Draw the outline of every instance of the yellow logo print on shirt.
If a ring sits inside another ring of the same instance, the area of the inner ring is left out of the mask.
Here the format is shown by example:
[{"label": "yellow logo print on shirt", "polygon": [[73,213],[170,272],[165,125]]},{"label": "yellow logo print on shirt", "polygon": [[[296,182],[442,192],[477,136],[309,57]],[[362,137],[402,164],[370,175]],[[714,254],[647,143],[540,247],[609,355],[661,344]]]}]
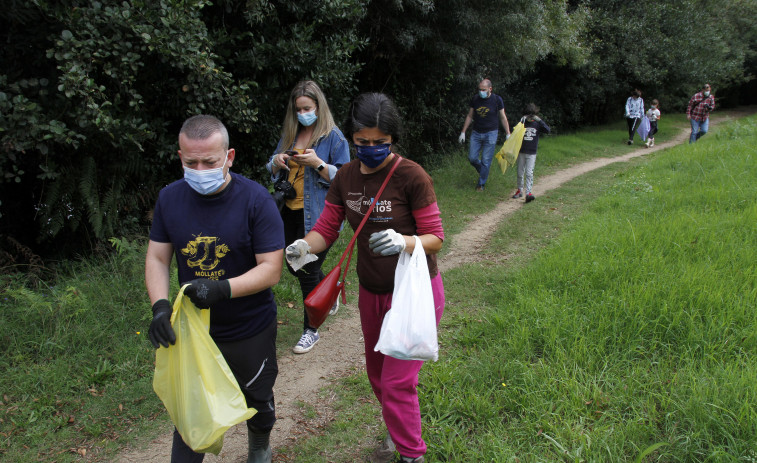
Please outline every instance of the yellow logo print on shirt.
[{"label": "yellow logo print on shirt", "polygon": [[477,108],[476,112],[480,118],[486,118],[490,110],[491,109],[485,106],[480,106],[482,107]]},{"label": "yellow logo print on shirt", "polygon": [[194,240],[190,241],[185,248],[181,249],[182,254],[189,257],[187,264],[190,268],[194,268],[198,267],[205,271],[214,269],[219,263],[222,258],[231,251],[227,245],[217,243],[217,237],[197,236]]}]

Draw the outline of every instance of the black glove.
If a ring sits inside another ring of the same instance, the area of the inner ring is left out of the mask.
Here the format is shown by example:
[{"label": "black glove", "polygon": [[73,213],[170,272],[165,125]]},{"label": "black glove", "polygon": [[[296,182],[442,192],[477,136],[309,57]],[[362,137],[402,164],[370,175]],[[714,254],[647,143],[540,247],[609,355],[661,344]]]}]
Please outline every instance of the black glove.
[{"label": "black glove", "polygon": [[213,305],[228,299],[231,297],[231,290],[229,280],[222,280],[196,279],[188,282],[189,286],[184,290],[184,294],[189,297],[192,302],[200,309],[206,309]]},{"label": "black glove", "polygon": [[156,301],[152,308],[153,314],[153,318],[148,331],[148,336],[153,346],[157,349],[162,345],[167,348],[171,344],[175,344],[176,338],[174,331],[171,326],[170,319],[173,311],[170,302],[166,299],[161,299]]}]

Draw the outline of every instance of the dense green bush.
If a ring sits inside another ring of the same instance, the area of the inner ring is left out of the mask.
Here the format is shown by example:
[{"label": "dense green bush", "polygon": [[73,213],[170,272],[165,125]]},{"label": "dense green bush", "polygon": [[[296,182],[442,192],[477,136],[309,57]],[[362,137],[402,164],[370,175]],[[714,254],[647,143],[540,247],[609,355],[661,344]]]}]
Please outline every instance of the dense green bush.
[{"label": "dense green bush", "polygon": [[503,96],[510,121],[518,120],[525,102],[535,101],[556,131],[620,118],[627,93],[635,86],[662,101],[663,111],[680,110],[705,79],[712,83],[721,104],[739,104],[739,88],[753,78],[757,63],[757,3],[743,0],[725,0],[716,4],[697,0],[624,2],[620,1],[474,2],[467,0],[319,0],[298,3],[281,0],[162,0],[158,1],[10,0],[0,15],[0,172],[0,233],[47,257],[85,251],[103,239],[132,230],[144,233],[158,189],[182,175],[175,155],[177,131],[186,116],[211,112],[225,121],[238,154],[235,170],[263,181],[263,164],[275,146],[289,90],[299,79],[313,79],[321,85],[339,122],[350,101],[360,91],[383,91],[395,97],[407,122],[402,153],[425,163],[433,162],[458,133],[477,84],[484,76],[493,80],[495,92]]},{"label": "dense green bush", "polygon": [[354,0],[297,5],[286,2],[219,2],[214,6],[208,0],[177,1],[47,1],[16,2],[0,14],[5,45],[0,53],[3,71],[0,75],[0,172],[0,195],[3,220],[0,230],[47,255],[84,250],[103,239],[135,229],[143,230],[158,189],[181,175],[176,154],[178,130],[183,120],[192,114],[211,113],[222,119],[230,129],[231,139],[239,154],[237,166],[254,177],[273,148],[289,90],[301,78],[317,79],[343,103],[353,91],[353,75],[358,68],[348,61],[353,50],[361,44],[349,25],[361,14]]}]

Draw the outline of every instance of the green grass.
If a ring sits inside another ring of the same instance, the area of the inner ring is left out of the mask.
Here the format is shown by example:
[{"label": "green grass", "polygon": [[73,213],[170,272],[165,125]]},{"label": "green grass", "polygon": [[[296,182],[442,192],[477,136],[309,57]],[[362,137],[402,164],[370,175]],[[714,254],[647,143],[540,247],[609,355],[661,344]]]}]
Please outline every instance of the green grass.
[{"label": "green grass", "polygon": [[[455,269],[444,274],[448,304],[440,329],[441,361],[424,367],[419,388],[430,461],[631,461],[649,450],[645,461],[748,461],[757,458],[755,403],[755,247],[755,118],[714,131],[694,146],[684,146],[587,174],[545,195],[506,219],[494,234],[483,263]],[[3,373],[0,383],[0,461],[81,461],[76,449],[88,448],[87,458],[109,461],[120,446],[144,442],[171,425],[151,387],[154,353],[145,335],[151,317],[143,282],[144,239],[116,241],[119,253],[65,265],[55,283],[35,285],[6,276],[0,277],[0,363]],[[365,455],[383,436],[378,409],[363,372],[357,372],[323,393],[335,398],[336,421],[290,448],[276,449],[292,461],[353,461]],[[474,192],[475,172],[462,152],[441,162],[432,172],[448,238],[476,216],[509,198],[515,182],[513,169],[504,176],[493,170],[485,194]],[[534,179],[597,156],[615,156],[640,148],[624,146],[624,126],[619,125],[541,139]],[[302,319],[301,297],[297,281],[285,271],[275,292],[279,306],[279,353],[287,353],[300,336]],[[661,120],[658,145],[686,123],[680,115]],[[323,269],[333,267],[351,235],[347,230],[329,255]],[[312,417],[318,410],[302,409]]]},{"label": "green grass", "polygon": [[[498,202],[509,200],[516,187],[516,168],[509,168],[503,176],[494,161],[483,195],[474,189],[478,176],[467,160],[467,149],[447,156],[433,165],[432,172],[446,235],[449,238],[458,233],[477,215],[487,212],[495,207]],[[539,177],[551,174],[571,166],[599,157],[614,157],[644,149],[638,145],[626,145],[627,133],[624,121],[605,126],[581,130],[577,132],[555,136],[542,136],[540,140],[533,182],[538,185]],[[655,139],[658,145],[673,138],[687,123],[684,115],[675,115],[661,119],[659,126],[659,132]],[[451,248],[454,238],[442,249],[442,256]]]},{"label": "green grass", "polygon": [[[757,189],[754,185],[757,119],[716,131],[693,146],[686,145],[586,174],[519,210],[500,224],[485,252],[489,260],[449,271],[444,276],[448,304],[440,328],[441,360],[423,367],[419,388],[428,461],[478,462],[485,461],[751,461],[757,458],[757,370],[754,357],[757,340],[757,296],[755,268],[757,253]],[[353,411],[340,415],[314,446],[305,443],[287,451],[297,461],[355,461],[379,442],[385,431],[373,422],[352,423]],[[461,204],[459,230],[471,216],[493,208],[472,203],[483,195],[457,190],[452,179],[467,173],[446,169],[433,172],[440,203]],[[328,443],[346,438],[340,427],[349,424],[351,434],[374,432],[374,440],[354,439],[353,451],[334,455]],[[333,391],[350,411],[351,397],[351,377]],[[367,409],[361,402],[358,409],[379,421],[378,406]],[[445,213],[445,231],[458,218]],[[542,153],[540,149],[536,178],[537,184]]]},{"label": "green grass", "polygon": [[[441,336],[446,339],[443,361],[425,367],[422,377],[425,434],[433,461],[508,461],[516,456],[522,461],[630,461],[657,443],[665,444],[652,451],[653,459],[665,461],[748,461],[757,457],[757,367],[754,356],[757,345],[757,297],[755,267],[757,260],[757,200],[755,143],[757,139],[757,120],[753,118],[693,146],[680,146],[620,174],[587,209],[523,266],[505,267],[468,266],[445,274],[449,306]],[[503,222],[491,249],[507,249],[513,226]],[[527,232],[530,222],[517,218],[515,228]],[[547,214],[554,202],[539,207],[536,213]]]},{"label": "green grass", "polygon": [[143,283],[144,246],[120,240],[122,254],[70,264],[60,271],[67,275],[58,285],[29,289],[21,281],[3,277],[0,301],[0,350],[2,404],[0,419],[0,454],[5,461],[75,461],[77,448],[90,448],[96,441],[100,447],[99,452],[113,451],[132,438],[135,427],[141,432],[154,432],[160,421],[153,418],[164,413],[160,402],[152,391],[153,353],[145,334],[151,317]]}]

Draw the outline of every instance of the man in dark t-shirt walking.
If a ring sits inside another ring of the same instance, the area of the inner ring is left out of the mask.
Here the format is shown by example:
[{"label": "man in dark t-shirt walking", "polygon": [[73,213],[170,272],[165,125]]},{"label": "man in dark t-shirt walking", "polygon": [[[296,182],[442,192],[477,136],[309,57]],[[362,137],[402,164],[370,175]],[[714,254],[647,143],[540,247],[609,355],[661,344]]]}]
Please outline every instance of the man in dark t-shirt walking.
[{"label": "man in dark t-shirt walking", "polygon": [[[179,156],[185,177],[161,189],[154,211],[145,264],[145,281],[154,312],[148,335],[154,347],[171,349],[176,340],[170,321],[172,309],[169,299],[171,261],[175,258],[179,283],[189,285],[184,292],[198,308],[211,310],[209,332],[239,384],[248,406],[256,409],[257,413],[247,421],[249,448],[248,462],[270,463],[272,455],[268,437],[276,419],[273,390],[278,371],[276,356],[277,309],[271,287],[278,282],[281,274],[284,243],[283,223],[275,203],[265,187],[230,170],[235,159],[235,150],[229,147],[228,130],[216,117],[200,114],[185,121],[179,135]],[[200,463],[205,454],[194,452],[175,430],[171,461]]]},{"label": "man in dark t-shirt walking", "polygon": [[476,190],[482,191],[487,180],[494,153],[497,140],[499,123],[504,127],[507,139],[510,135],[510,127],[505,112],[502,98],[492,92],[492,85],[490,79],[483,79],[478,86],[478,93],[471,99],[469,112],[466,117],[463,128],[458,140],[461,144],[465,142],[465,134],[472,121],[473,129],[470,140],[469,155],[469,161],[479,174]]}]

